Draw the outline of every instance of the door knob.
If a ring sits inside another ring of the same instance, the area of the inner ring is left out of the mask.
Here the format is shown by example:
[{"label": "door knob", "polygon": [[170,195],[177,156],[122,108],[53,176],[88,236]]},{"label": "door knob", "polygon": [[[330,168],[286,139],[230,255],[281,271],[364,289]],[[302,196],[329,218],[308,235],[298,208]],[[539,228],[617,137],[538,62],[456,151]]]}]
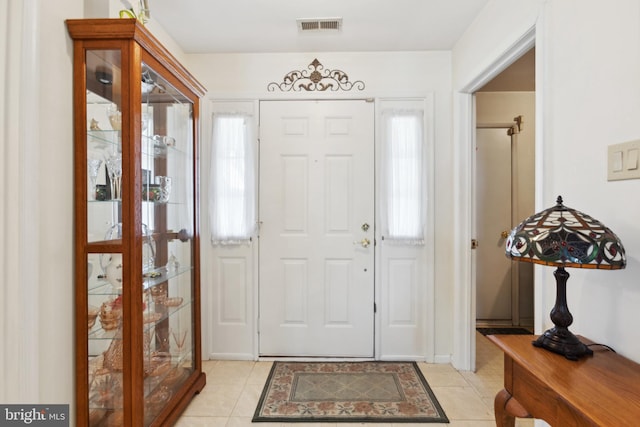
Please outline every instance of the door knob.
[{"label": "door knob", "polygon": [[371,243],[369,239],[365,238],[364,238],[360,241],[353,241],[354,245],[360,245],[364,248],[367,248],[370,244]]},{"label": "door knob", "polygon": [[507,230],[505,230],[501,232],[501,238],[505,239],[508,238],[509,234],[509,231]]}]

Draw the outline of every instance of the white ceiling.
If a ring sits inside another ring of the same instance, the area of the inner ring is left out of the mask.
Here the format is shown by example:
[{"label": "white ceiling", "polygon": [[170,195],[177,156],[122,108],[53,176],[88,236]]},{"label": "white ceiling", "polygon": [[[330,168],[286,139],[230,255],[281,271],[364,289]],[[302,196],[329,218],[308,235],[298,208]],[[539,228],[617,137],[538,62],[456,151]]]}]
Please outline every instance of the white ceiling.
[{"label": "white ceiling", "polygon": [[[152,19],[158,21],[186,53],[219,53],[322,52],[406,51],[450,50],[489,0],[246,0],[148,0]],[[342,29],[338,31],[299,33],[296,20],[300,18],[342,18]]]}]

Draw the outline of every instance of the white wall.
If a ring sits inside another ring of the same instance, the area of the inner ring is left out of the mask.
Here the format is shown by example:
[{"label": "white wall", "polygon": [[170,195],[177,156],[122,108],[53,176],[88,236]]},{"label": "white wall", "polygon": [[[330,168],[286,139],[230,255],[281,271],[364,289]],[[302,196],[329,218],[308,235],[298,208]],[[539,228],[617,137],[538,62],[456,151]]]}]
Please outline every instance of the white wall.
[{"label": "white wall", "polygon": [[493,64],[504,52],[509,50],[528,29],[535,26],[538,19],[538,13],[540,6],[546,0],[490,0],[485,7],[453,48],[453,77],[454,91],[459,90],[466,85]]},{"label": "white wall", "polygon": [[8,403],[73,403],[73,376],[74,378],[72,249],[73,244],[72,179],[72,50],[64,22],[64,18],[77,17],[82,13],[82,2],[78,0],[62,0],[56,3],[31,0],[4,2],[10,23],[7,27],[7,43],[2,56],[10,64],[2,85],[4,94],[2,148],[3,191],[2,252],[2,307],[3,325],[2,332],[1,401]]},{"label": "white wall", "polygon": [[[188,54],[188,66],[191,72],[200,79],[207,89],[211,98],[261,97],[294,99],[376,96],[408,96],[434,91],[440,96],[447,98],[450,91],[450,52],[422,52],[304,53],[216,54]],[[293,70],[305,70],[316,57],[326,69],[338,69],[347,73],[350,81],[362,80],[366,85],[365,90],[314,92],[268,92],[267,85],[271,82],[281,82],[285,74]]]},{"label": "white wall", "polygon": [[[79,1],[64,0],[64,3],[39,1],[39,73],[37,82],[40,96],[38,104],[38,118],[36,122],[38,151],[38,183],[34,184],[38,195],[38,218],[39,246],[33,250],[38,254],[38,299],[40,378],[47,378],[40,382],[39,401],[44,402],[72,403],[74,370],[73,343],[73,236],[73,162],[72,45],[64,24],[66,18],[81,17],[82,9]],[[35,170],[34,166],[27,166],[27,170]]]},{"label": "white wall", "polygon": [[[452,319],[451,304],[453,297],[450,281],[454,266],[450,256],[452,243],[448,231],[451,227],[451,191],[452,175],[449,166],[451,159],[451,58],[449,52],[403,52],[399,53],[379,52],[375,53],[325,53],[265,54],[230,54],[188,55],[188,67],[209,91],[208,98],[216,100],[235,99],[288,99],[418,97],[433,94],[435,113],[435,230],[436,264],[435,281],[436,316],[435,355],[438,360],[448,359],[451,352]],[[268,92],[267,85],[271,82],[280,83],[289,71],[305,69],[316,58],[328,69],[339,69],[347,73],[350,81],[362,80],[366,86],[364,91],[310,92]],[[206,139],[210,131],[210,120],[206,111],[202,114],[204,141],[201,158],[207,159]],[[212,295],[207,295],[207,284],[212,282],[211,272],[203,271],[203,291],[208,298],[208,306],[213,306]],[[213,250],[207,239],[203,239],[202,256],[205,261],[213,258]],[[206,194],[206,182],[202,182],[202,193]],[[203,174],[207,171],[206,159],[203,163]]]},{"label": "white wall", "polygon": [[[634,0],[615,0],[605,3],[595,0],[576,2],[571,0],[535,1],[520,1],[516,9],[511,0],[493,0],[453,50],[454,93],[458,92],[500,57],[531,25],[536,24],[538,138],[536,211],[551,206],[560,193],[567,205],[587,213],[602,221],[621,237],[627,251],[628,267],[621,271],[598,271],[583,269],[570,269],[571,278],[568,283],[568,305],[574,317],[572,331],[613,347],[620,353],[640,362],[640,342],[635,338],[640,320],[640,288],[637,284],[638,254],[640,247],[640,228],[637,224],[640,201],[636,196],[640,188],[640,180],[606,182],[607,145],[639,138],[637,118],[640,114],[640,37],[640,4]],[[536,267],[536,292],[540,305],[541,329],[551,327],[548,314],[553,305],[555,283],[550,268]]]},{"label": "white wall", "polygon": [[[544,30],[549,36],[547,51],[548,72],[545,92],[544,121],[548,129],[544,143],[545,182],[542,205],[551,206],[556,195],[562,194],[566,205],[587,213],[609,226],[621,239],[627,251],[628,263],[626,271],[597,271],[570,269],[571,278],[568,283],[568,303],[575,320],[572,330],[613,347],[620,353],[640,362],[640,341],[636,340],[640,317],[640,287],[638,283],[640,228],[637,221],[640,213],[640,180],[607,182],[607,145],[640,138],[637,122],[640,112],[640,5],[637,0],[614,0],[604,4],[596,0],[583,1],[578,8],[569,0],[554,1],[547,4]],[[549,280],[543,286],[554,287],[548,271]]]}]

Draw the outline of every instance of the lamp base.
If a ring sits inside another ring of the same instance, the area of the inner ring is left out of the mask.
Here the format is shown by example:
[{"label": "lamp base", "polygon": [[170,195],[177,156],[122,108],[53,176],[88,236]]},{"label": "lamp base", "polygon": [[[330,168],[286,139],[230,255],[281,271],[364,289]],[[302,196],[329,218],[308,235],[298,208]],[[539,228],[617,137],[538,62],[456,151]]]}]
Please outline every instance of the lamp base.
[{"label": "lamp base", "polygon": [[567,328],[559,327],[555,327],[546,331],[536,340],[531,343],[535,346],[543,348],[562,355],[566,357],[567,359],[575,361],[584,356],[593,354],[593,351],[583,343],[572,333]]}]

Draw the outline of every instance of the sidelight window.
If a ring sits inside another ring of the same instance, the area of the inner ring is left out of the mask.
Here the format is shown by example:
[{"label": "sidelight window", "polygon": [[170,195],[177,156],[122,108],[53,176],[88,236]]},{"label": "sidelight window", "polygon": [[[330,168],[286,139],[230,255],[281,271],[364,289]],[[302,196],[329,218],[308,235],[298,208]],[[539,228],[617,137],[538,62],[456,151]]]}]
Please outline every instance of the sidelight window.
[{"label": "sidelight window", "polygon": [[256,222],[255,193],[255,160],[251,122],[252,116],[245,114],[217,114],[213,115],[213,131],[212,135],[209,207],[210,217],[211,237],[213,244],[233,244],[248,243],[254,231]]},{"label": "sidelight window", "polygon": [[381,218],[384,239],[406,244],[424,244],[426,215],[426,182],[424,146],[424,114],[422,110],[388,110],[382,112],[382,144],[381,177],[380,181],[382,193]]}]

